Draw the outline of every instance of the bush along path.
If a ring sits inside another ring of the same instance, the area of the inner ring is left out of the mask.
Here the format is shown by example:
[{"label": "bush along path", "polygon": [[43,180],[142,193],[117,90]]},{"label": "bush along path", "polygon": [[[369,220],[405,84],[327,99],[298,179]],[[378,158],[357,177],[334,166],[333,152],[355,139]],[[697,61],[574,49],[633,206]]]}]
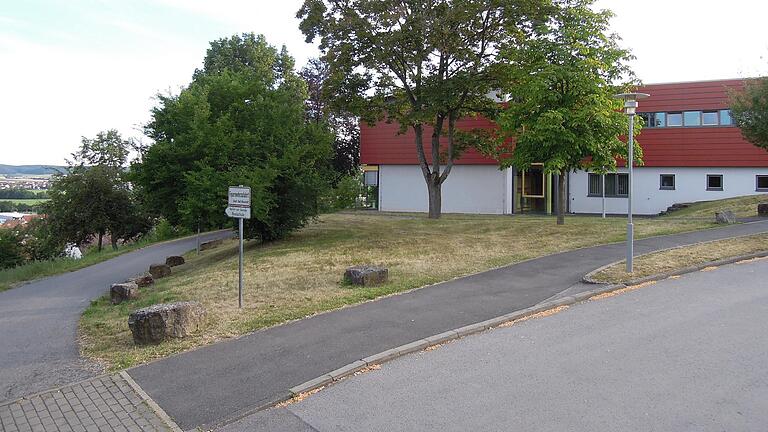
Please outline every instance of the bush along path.
[{"label": "bush along path", "polygon": [[[111,284],[124,281],[145,272],[151,263],[165,262],[167,256],[180,254],[196,248],[196,237],[189,237],[146,247],[76,271],[40,280],[0,293],[0,388],[0,402],[81,380],[94,375],[100,371],[98,365],[80,359],[78,344],[78,322],[81,314],[92,300],[108,293]],[[231,237],[231,231],[219,231],[202,235],[203,241]]]},{"label": "bush along path", "polygon": [[[185,430],[197,427],[209,428],[232,420],[290,397],[290,388],[372,355],[421,339],[533,306],[566,290],[573,294],[595,288],[580,282],[586,272],[622,258],[625,248],[624,244],[610,244],[552,255],[434,285],[399,295],[315,316],[174,356],[128,370],[129,375]],[[637,254],[705,241],[768,232],[768,222],[757,222],[716,229],[643,239],[636,242],[635,249]]]}]

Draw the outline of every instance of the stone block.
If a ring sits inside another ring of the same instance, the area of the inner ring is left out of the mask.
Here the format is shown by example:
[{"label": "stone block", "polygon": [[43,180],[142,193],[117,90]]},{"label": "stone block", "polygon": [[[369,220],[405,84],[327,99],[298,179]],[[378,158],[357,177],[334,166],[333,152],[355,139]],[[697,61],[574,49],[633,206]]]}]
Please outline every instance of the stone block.
[{"label": "stone block", "polygon": [[151,264],[149,270],[149,272],[153,279],[157,279],[165,277],[171,275],[171,269],[169,265],[165,264]]},{"label": "stone block", "polygon": [[757,210],[758,216],[764,217],[768,217],[768,202],[764,202],[766,203],[759,203],[757,206]]},{"label": "stone block", "polygon": [[112,304],[119,304],[125,301],[137,299],[139,295],[139,288],[137,284],[133,282],[124,282],[126,283],[112,284],[110,288],[110,297]]},{"label": "stone block", "polygon": [[156,344],[170,338],[182,338],[199,329],[205,314],[205,310],[199,302],[177,302],[173,303],[159,304],[136,310],[129,315],[128,324],[136,344]]},{"label": "stone block", "polygon": [[387,282],[388,278],[388,269],[380,266],[366,265],[360,265],[347,268],[344,275],[344,280],[352,285],[367,286],[378,285]]},{"label": "stone block", "polygon": [[129,281],[137,284],[139,288],[142,288],[153,284],[154,282],[154,278],[149,274],[144,274],[144,275],[134,278],[130,280]]},{"label": "stone block", "polygon": [[200,251],[203,251],[215,248],[220,246],[223,244],[223,240],[219,239],[218,240],[214,240],[206,242],[204,242],[200,244]]},{"label": "stone block", "polygon": [[715,213],[715,219],[716,223],[721,224],[735,224],[737,221],[735,214],[729,210],[724,211]]},{"label": "stone block", "polygon": [[171,267],[177,266],[181,265],[185,263],[185,259],[181,256],[170,256],[166,258],[166,260],[165,264]]}]

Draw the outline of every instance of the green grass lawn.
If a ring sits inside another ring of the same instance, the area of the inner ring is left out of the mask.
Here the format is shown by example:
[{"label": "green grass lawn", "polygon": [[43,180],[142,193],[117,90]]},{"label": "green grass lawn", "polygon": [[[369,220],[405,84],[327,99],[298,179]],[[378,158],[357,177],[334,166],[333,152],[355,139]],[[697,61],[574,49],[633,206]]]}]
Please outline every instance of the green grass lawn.
[{"label": "green grass lawn", "polygon": [[[229,241],[221,248],[205,252],[199,256],[189,255],[187,264],[174,269],[174,274],[143,290],[141,298],[113,307],[106,298],[94,301],[81,318],[82,351],[86,356],[104,362],[110,369],[120,369],[195,347],[331,309],[361,302],[501,266],[562,251],[624,240],[626,221],[620,218],[568,217],[564,226],[557,226],[553,217],[515,216],[447,215],[438,220],[430,220],[421,214],[392,214],[372,212],[343,212],[321,216],[319,220],[284,240],[266,245],[251,243],[246,245],[244,309],[237,308],[237,242]],[[127,324],[128,314],[135,309],[157,303],[178,300],[196,300],[202,302],[209,314],[202,333],[188,338],[154,346],[134,347]],[[637,220],[636,236],[645,237],[714,227],[713,222],[696,219],[658,218]],[[354,288],[341,283],[345,267],[364,263],[380,264],[389,267],[390,281],[380,287]]]},{"label": "green grass lawn", "polygon": [[18,204],[35,205],[43,203],[48,201],[50,199],[42,199],[37,198],[33,199],[4,199],[0,200],[0,201],[13,203],[14,204]]},{"label": "green grass lawn", "polygon": [[768,202],[768,193],[767,193],[721,200],[700,202],[694,204],[690,207],[673,212],[667,216],[675,218],[682,217],[690,217],[712,218],[716,212],[727,210],[731,210],[739,217],[752,217],[757,216],[757,204],[761,202]]}]

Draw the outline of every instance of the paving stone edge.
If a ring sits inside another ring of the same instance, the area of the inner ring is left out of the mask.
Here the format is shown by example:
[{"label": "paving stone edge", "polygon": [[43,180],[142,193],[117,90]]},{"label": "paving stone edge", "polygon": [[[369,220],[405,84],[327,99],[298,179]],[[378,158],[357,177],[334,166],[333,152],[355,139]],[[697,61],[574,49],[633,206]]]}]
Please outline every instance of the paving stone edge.
[{"label": "paving stone edge", "polygon": [[182,430],[160,406],[133,380],[127,372],[123,370],[117,374],[127,382],[132,389],[137,393],[144,403],[174,432],[183,432]]},{"label": "paving stone edge", "polygon": [[665,279],[669,277],[698,271],[706,267],[726,265],[740,261],[768,256],[768,251],[764,251],[705,263],[670,272],[662,273],[618,284],[608,284],[588,281],[600,287],[558,299],[546,301],[535,306],[462,327],[396,347],[351,363],[333,371],[298,385],[289,389],[289,394],[293,397],[331,384],[370,366],[384,363],[409,353],[418,351],[466,336],[479,333],[505,323],[530,316],[562,306],[567,306],[582,302],[592,297],[642,283]]}]

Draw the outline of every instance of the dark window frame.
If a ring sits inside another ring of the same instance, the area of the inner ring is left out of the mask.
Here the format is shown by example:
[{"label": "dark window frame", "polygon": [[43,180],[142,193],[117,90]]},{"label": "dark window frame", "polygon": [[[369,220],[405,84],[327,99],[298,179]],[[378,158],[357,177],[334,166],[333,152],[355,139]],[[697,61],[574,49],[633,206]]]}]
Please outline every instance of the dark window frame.
[{"label": "dark window frame", "polygon": [[[709,191],[723,191],[724,189],[724,179],[722,174],[707,174],[706,177],[706,190]],[[719,178],[720,180],[720,186],[718,187],[711,187],[710,184],[710,179],[712,178]]]},{"label": "dark window frame", "polygon": [[760,187],[760,179],[766,179],[767,182],[768,180],[768,175],[763,175],[759,174],[755,176],[756,178],[756,188],[755,190],[759,192],[768,192],[768,185],[765,186],[767,187]]},{"label": "dark window frame", "polygon": [[[627,187],[628,185],[628,173],[607,173],[605,178],[606,190],[609,190],[609,182],[613,182],[613,186],[611,188],[616,192],[611,194],[607,193],[605,195],[606,198],[627,198],[629,194],[619,194],[618,192],[620,187],[618,178],[623,177],[627,179]],[[588,186],[587,197],[603,197],[602,192],[602,183],[599,178],[602,174],[592,173],[588,173]],[[593,193],[590,189],[592,176],[596,176],[598,179],[597,186],[598,184],[598,193]]]},{"label": "dark window frame", "polygon": [[[676,186],[676,178],[675,174],[660,174],[659,179],[660,179],[659,184],[659,189],[662,190],[675,190]],[[671,177],[672,181],[672,185],[670,186],[665,186],[664,183],[664,177]]]}]

